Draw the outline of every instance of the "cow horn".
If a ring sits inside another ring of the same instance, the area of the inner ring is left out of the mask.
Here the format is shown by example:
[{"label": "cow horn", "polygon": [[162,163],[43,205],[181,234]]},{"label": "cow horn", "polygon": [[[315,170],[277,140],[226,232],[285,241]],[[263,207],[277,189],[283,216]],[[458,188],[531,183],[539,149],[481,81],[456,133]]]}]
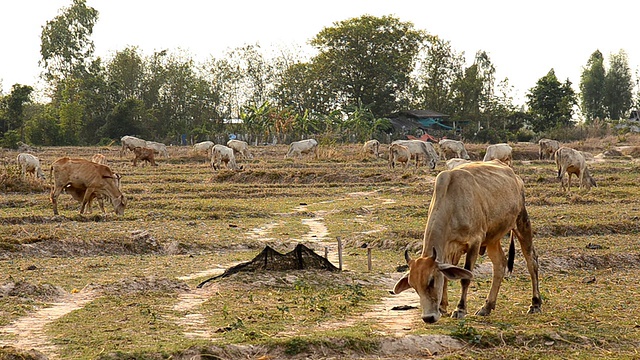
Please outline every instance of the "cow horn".
[{"label": "cow horn", "polygon": [[404,253],[404,256],[407,263],[409,263],[411,259],[409,255],[409,252],[407,248]]}]

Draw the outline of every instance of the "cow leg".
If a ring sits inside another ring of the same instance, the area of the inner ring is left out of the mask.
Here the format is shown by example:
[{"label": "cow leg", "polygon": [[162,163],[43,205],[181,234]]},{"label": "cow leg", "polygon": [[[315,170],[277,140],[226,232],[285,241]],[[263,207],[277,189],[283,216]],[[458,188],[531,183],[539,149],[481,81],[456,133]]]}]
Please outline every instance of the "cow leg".
[{"label": "cow leg", "polygon": [[495,307],[500,286],[505,274],[505,269],[507,264],[507,260],[502,248],[500,241],[501,237],[494,239],[486,244],[486,252],[492,263],[493,267],[493,277],[490,291],[486,299],[484,306],[476,312],[476,315],[484,316],[488,316]]},{"label": "cow leg", "polygon": [[53,186],[55,187],[51,190],[50,195],[50,200],[53,206],[53,209],[54,215],[58,215],[57,199],[63,189],[63,187],[59,187],[56,185]]},{"label": "cow leg", "polygon": [[[461,296],[455,311],[451,315],[452,318],[462,319],[466,316],[467,312],[467,299],[468,289],[470,285],[470,279],[461,279]],[[464,268],[467,270],[472,271],[474,265],[477,259],[479,251],[479,246],[480,242],[472,241],[468,250],[465,257],[465,263]],[[457,265],[463,253],[456,253],[453,258],[452,264]]]},{"label": "cow leg", "polygon": [[92,188],[87,188],[85,192],[84,199],[83,197],[82,204],[80,210],[80,214],[84,214],[87,205],[91,200],[92,196],[94,193],[94,189]]},{"label": "cow leg", "polygon": [[514,230],[524,256],[531,279],[532,283],[532,303],[528,311],[529,314],[541,312],[541,305],[542,303],[539,288],[538,270],[539,270],[537,253],[536,252],[533,244],[532,231],[530,221],[526,209],[523,209],[517,220],[517,226]]}]

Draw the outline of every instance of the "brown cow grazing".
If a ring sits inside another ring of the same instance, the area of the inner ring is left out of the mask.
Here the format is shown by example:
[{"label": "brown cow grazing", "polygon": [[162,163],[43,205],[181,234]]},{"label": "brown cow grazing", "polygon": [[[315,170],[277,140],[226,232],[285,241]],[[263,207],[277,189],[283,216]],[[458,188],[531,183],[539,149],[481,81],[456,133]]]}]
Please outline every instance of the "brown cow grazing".
[{"label": "brown cow grazing", "polygon": [[110,199],[114,207],[115,213],[123,216],[126,205],[126,199],[118,187],[119,183],[119,179],[117,175],[113,173],[109,167],[104,165],[94,163],[84,159],[72,159],[67,157],[63,157],[55,161],[51,167],[51,175],[54,180],[54,186],[51,191],[50,198],[53,205],[54,215],[58,215],[57,203],[57,199],[64,188],[71,189],[70,192],[74,198],[82,197],[82,203],[79,214],[83,214],[86,206],[90,199],[96,195],[99,195]]},{"label": "brown cow grazing", "polygon": [[544,138],[538,141],[539,149],[539,160],[542,160],[543,158],[552,159],[555,153],[560,147],[560,143],[556,140],[553,140]]},{"label": "brown cow grazing", "polygon": [[149,164],[153,166],[158,166],[155,162],[155,153],[153,149],[149,148],[140,147],[136,147],[133,149],[135,156],[133,160],[133,166],[137,166],[137,161],[145,161],[149,163]]},{"label": "brown cow grazing", "polygon": [[[69,185],[63,191],[70,195],[77,201],[82,203],[87,189],[85,188],[76,188]],[[94,193],[90,198],[85,209],[87,214],[92,214],[92,201],[97,198],[98,204],[101,211],[104,215],[106,212],[104,206],[104,201],[103,196],[98,194]],[[114,173],[116,183],[119,189],[120,187],[120,181],[121,177],[118,173]]]},{"label": "brown cow grazing", "polygon": [[403,145],[397,144],[392,144],[389,148],[389,167],[394,168],[396,163],[404,163],[405,170],[408,166],[411,158],[411,153],[408,147]]},{"label": "brown cow grazing", "polygon": [[[447,311],[448,301],[446,279],[461,279],[462,291],[460,300],[451,317],[461,319],[467,314],[467,294],[474,265],[481,249],[485,248],[493,266],[493,277],[490,291],[482,308],[475,313],[486,317],[495,308],[498,292],[507,268],[512,271],[514,254],[514,234],[518,238],[532,282],[533,294],[529,313],[541,312],[541,299],[538,286],[538,268],[537,255],[532,242],[532,229],[525,205],[524,182],[512,169],[497,161],[485,162],[474,162],[441,172],[437,177],[427,219],[422,253],[419,258],[411,259],[405,250],[405,258],[409,266],[409,272],[395,284],[394,293],[399,293],[410,288],[415,289],[420,298],[423,322],[434,323]],[[511,230],[511,244],[508,261],[501,247],[501,238]],[[456,266],[466,252],[464,269]]]},{"label": "brown cow grazing", "polygon": [[[566,147],[561,147],[554,153],[555,160],[558,170],[558,174],[557,178],[561,181],[561,189],[570,193],[571,181],[572,174],[576,175],[580,182],[580,189],[590,190],[592,186],[597,187],[596,181],[591,176],[586,166],[586,162],[584,154],[582,152]],[[565,189],[564,176],[566,172],[568,180],[566,188]]]}]

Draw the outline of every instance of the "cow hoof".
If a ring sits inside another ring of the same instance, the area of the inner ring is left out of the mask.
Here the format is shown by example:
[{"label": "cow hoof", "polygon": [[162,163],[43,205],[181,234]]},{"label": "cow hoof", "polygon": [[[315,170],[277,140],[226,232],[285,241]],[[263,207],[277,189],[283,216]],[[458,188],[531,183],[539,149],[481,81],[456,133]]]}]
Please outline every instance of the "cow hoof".
[{"label": "cow hoof", "polygon": [[458,309],[451,313],[451,318],[458,319],[463,319],[466,315],[466,311],[459,309]]},{"label": "cow hoof", "polygon": [[539,306],[535,306],[531,305],[527,313],[530,314],[541,313],[541,308]]},{"label": "cow hoof", "polygon": [[491,312],[491,310],[489,310],[484,307],[482,307],[482,308],[478,310],[475,314],[475,315],[484,316],[488,316]]}]

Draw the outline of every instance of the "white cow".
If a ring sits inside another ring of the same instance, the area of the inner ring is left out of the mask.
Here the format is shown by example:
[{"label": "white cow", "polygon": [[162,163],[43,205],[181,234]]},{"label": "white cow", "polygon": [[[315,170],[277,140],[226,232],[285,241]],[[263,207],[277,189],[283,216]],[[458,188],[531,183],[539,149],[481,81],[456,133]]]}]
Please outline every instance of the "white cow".
[{"label": "white cow", "polygon": [[209,157],[211,148],[215,145],[215,143],[211,141],[205,141],[194,144],[193,148],[195,152],[206,152]]},{"label": "white cow", "polygon": [[453,158],[446,161],[446,167],[449,171],[450,170],[464,164],[472,162],[470,160],[458,158]]},{"label": "white cow", "polygon": [[166,158],[168,158],[167,146],[165,144],[157,142],[151,141],[146,141],[146,146],[142,146],[144,149],[144,147],[152,149],[154,152],[159,154]]},{"label": "white cow", "polygon": [[443,139],[438,142],[440,149],[440,155],[443,160],[447,161],[446,154],[449,153],[455,154],[455,157],[467,160],[471,159],[470,158],[463,143],[460,141],[448,139]]},{"label": "white cow", "polygon": [[556,151],[560,148],[560,144],[557,140],[553,140],[544,138],[539,140],[538,144],[539,146],[539,159],[541,160],[546,157],[546,158],[551,159],[554,155]]},{"label": "white cow", "polygon": [[227,168],[231,170],[242,170],[242,167],[238,167],[235,157],[233,149],[221,144],[215,144],[211,149],[211,165],[215,171],[221,169],[221,163],[224,162]]},{"label": "white cow", "polygon": [[38,158],[32,154],[26,153],[21,153],[17,156],[16,160],[21,169],[21,173],[23,178],[25,178],[27,173],[33,174],[33,176],[43,180],[46,178],[41,168],[40,162]]},{"label": "white cow", "polygon": [[285,158],[292,157],[296,155],[300,158],[302,157],[302,154],[306,154],[312,152],[317,160],[318,156],[317,151],[318,144],[315,139],[307,139],[305,140],[297,141],[290,144],[287,154],[286,153]]},{"label": "white cow", "polygon": [[[561,182],[561,188],[566,191],[570,192],[571,182],[571,175],[574,174],[579,178],[580,184],[580,189],[585,188],[588,192],[592,186],[597,186],[596,181],[591,176],[586,166],[586,161],[582,152],[566,147],[561,147],[554,153],[555,160],[558,170],[558,178]],[[566,173],[568,179],[566,189],[564,183],[564,175]]]},{"label": "white cow", "polygon": [[123,156],[125,151],[128,150],[133,151],[134,148],[139,147],[147,147],[146,141],[142,139],[132,136],[124,136],[121,138],[121,142],[120,157],[122,157]]},{"label": "white cow", "polygon": [[486,150],[486,153],[484,157],[483,161],[490,161],[496,159],[506,164],[512,168],[512,147],[505,143],[501,143],[499,144],[489,145]]},{"label": "white cow", "polygon": [[407,146],[402,145],[398,144],[391,144],[389,148],[389,167],[394,168],[396,163],[404,163],[404,168],[407,168],[411,157],[411,153]]},{"label": "white cow", "polygon": [[232,139],[227,142],[227,146],[232,149],[233,149],[234,153],[234,155],[240,154],[242,155],[244,159],[253,159],[253,156],[250,151],[247,142],[235,139]]},{"label": "white cow", "polygon": [[416,167],[420,166],[419,165],[420,159],[421,157],[425,163],[428,163],[430,168],[434,169],[439,158],[439,157],[432,144],[424,141],[418,140],[396,140],[391,143],[403,145],[407,147],[411,153],[412,158],[416,160]]},{"label": "white cow", "polygon": [[366,141],[363,146],[363,152],[365,156],[372,154],[376,156],[376,158],[380,156],[379,147],[380,149],[380,144],[378,140],[374,139],[372,140]]}]

